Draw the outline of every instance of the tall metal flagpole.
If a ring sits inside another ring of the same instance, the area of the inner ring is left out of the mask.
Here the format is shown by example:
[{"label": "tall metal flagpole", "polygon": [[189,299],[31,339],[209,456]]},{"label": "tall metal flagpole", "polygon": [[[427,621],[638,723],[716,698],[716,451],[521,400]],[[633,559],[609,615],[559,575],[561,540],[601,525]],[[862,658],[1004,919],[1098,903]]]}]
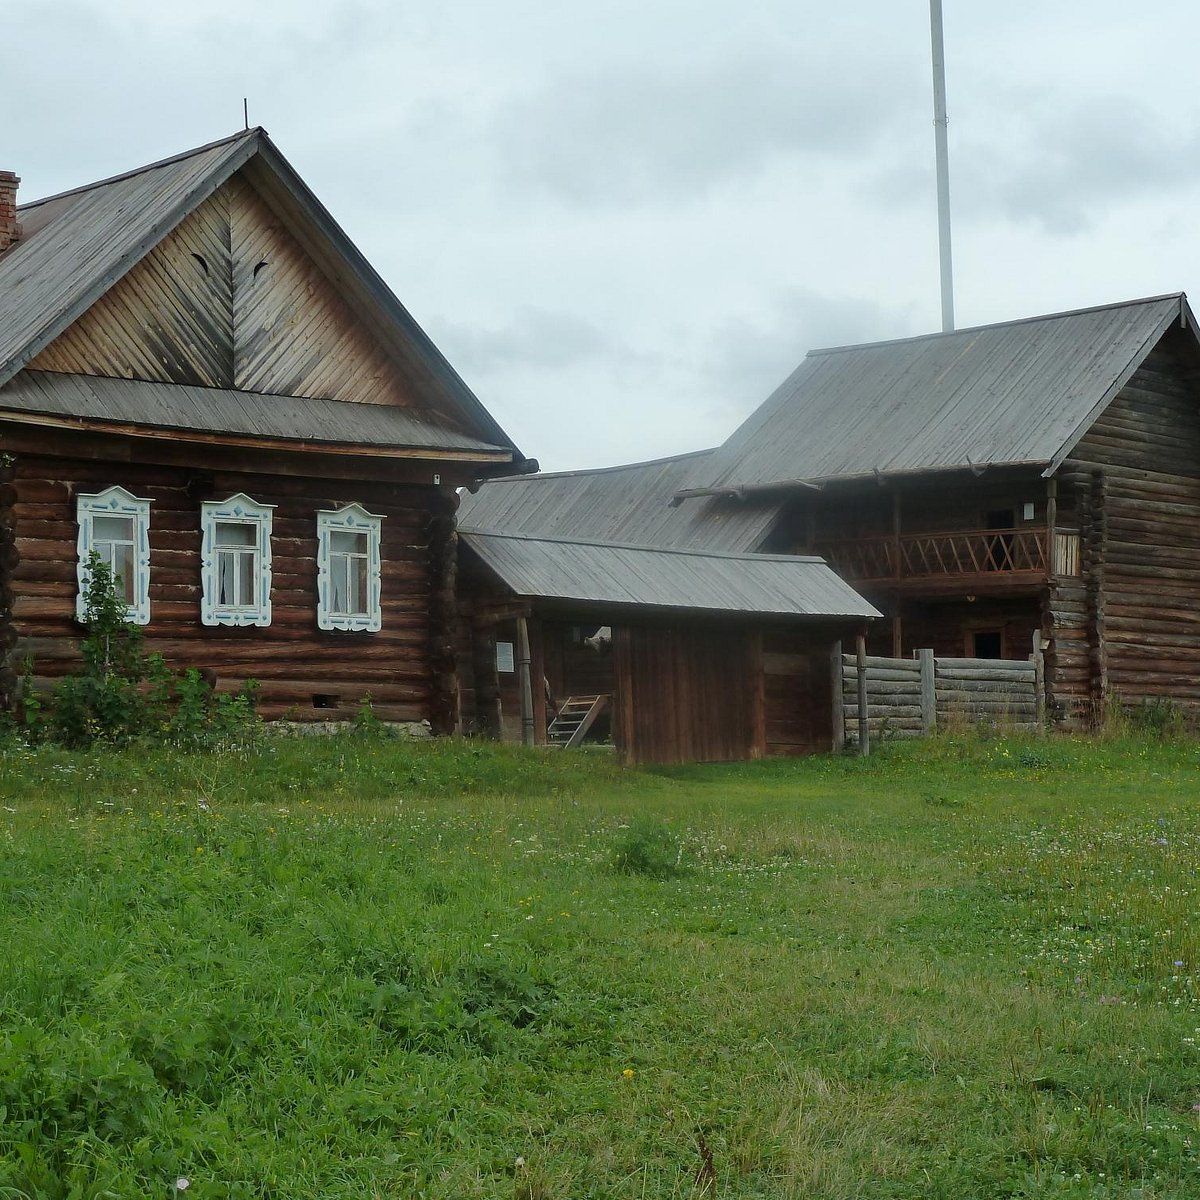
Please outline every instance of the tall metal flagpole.
[{"label": "tall metal flagpole", "polygon": [[943,332],[954,330],[953,274],[951,243],[946,96],[943,39],[942,6],[941,0],[930,0],[930,15],[934,103],[934,119],[937,177],[937,188],[942,324]]}]

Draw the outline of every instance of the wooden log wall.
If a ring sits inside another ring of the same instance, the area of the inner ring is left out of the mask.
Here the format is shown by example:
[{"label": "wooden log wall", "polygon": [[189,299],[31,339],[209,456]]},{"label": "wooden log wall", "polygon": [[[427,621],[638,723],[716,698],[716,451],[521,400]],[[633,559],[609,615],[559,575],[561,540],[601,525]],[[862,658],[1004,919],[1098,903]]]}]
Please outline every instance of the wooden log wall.
[{"label": "wooden log wall", "polygon": [[[236,691],[247,678],[259,681],[259,712],[265,717],[305,721],[350,719],[368,696],[380,720],[417,721],[432,719],[435,690],[447,687],[444,659],[434,679],[431,557],[442,562],[441,590],[444,609],[446,536],[440,551],[431,547],[431,512],[444,521],[451,502],[432,487],[289,478],[222,471],[218,464],[204,471],[21,455],[16,466],[14,515],[20,560],[12,572],[18,660],[31,659],[35,676],[47,682],[77,667],[81,628],[75,623],[76,571],[76,495],[119,484],[151,500],[151,622],[145,629],[146,647],[177,667],[193,666],[214,672],[219,690]],[[200,624],[200,503],[207,499],[221,499],[240,491],[275,506],[272,539],[273,558],[272,623],[268,628],[205,627]],[[382,628],[377,634],[318,630],[316,624],[316,512],[354,501],[382,515]]]},{"label": "wooden log wall", "polygon": [[1158,699],[1174,701],[1200,720],[1200,403],[1193,378],[1198,365],[1187,335],[1172,330],[1077,446],[1061,473],[1065,484],[1075,487],[1085,532],[1083,589],[1059,587],[1050,598],[1044,628],[1048,643],[1047,688],[1051,700],[1069,721],[1085,719],[1109,699],[1127,706]]},{"label": "wooden log wall", "polygon": [[456,668],[458,655],[456,642],[457,620],[456,572],[457,568],[457,538],[455,515],[458,505],[458,495],[452,491],[437,491],[432,495],[426,530],[429,550],[429,575],[431,583],[429,618],[429,651],[431,672],[430,720],[434,734],[453,733],[459,725],[459,692]]},{"label": "wooden log wall", "polygon": [[[984,659],[933,657],[933,715],[926,712],[919,659],[870,656],[866,659],[867,715],[871,739],[921,736],[931,724],[942,730],[959,725],[985,723],[1025,730],[1037,729],[1037,669],[1033,661],[1008,661]],[[859,724],[856,655],[842,655],[842,697],[846,740],[857,740]]]},{"label": "wooden log wall", "polygon": [[[905,598],[901,603],[902,648],[905,655],[922,648],[932,648],[936,654],[945,657],[971,656],[973,652],[972,635],[981,630],[998,630],[1002,633],[1003,657],[1009,660],[1022,660],[1028,658],[1033,634],[1042,625],[1042,608],[1040,598],[1036,596],[1001,598],[978,596],[974,602],[963,599],[941,603],[925,603]],[[883,628],[884,622],[875,622],[881,628],[872,630],[871,650],[878,653],[886,653],[890,647],[890,629]]]},{"label": "wooden log wall", "polygon": [[14,578],[20,563],[20,554],[17,546],[15,505],[17,493],[14,483],[16,476],[15,464],[11,456],[0,456],[0,711],[9,712],[16,702],[18,677],[17,658],[14,652],[18,641],[18,633],[13,614],[15,601]]}]

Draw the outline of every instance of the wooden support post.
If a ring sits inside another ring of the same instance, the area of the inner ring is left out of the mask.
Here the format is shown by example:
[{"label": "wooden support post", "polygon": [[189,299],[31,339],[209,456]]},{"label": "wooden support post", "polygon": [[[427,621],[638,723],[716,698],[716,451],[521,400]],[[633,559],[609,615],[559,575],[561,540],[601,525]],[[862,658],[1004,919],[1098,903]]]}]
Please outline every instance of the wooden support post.
[{"label": "wooden support post", "polygon": [[894,576],[898,581],[902,576],[901,551],[901,493],[896,487],[893,491],[893,532]]},{"label": "wooden support post", "polygon": [[833,645],[831,653],[831,681],[832,699],[831,706],[832,728],[832,748],[835,753],[841,752],[845,744],[845,711],[843,690],[844,686],[843,671],[843,654],[842,643],[839,639]]},{"label": "wooden support post", "polygon": [[859,754],[865,758],[870,752],[870,736],[868,716],[866,651],[866,641],[865,634],[858,634],[856,642],[857,664],[857,682]]},{"label": "wooden support post", "polygon": [[903,657],[902,614],[901,609],[902,601],[898,595],[895,600],[895,612],[892,618],[892,657],[897,658]]},{"label": "wooden support post", "polygon": [[1034,631],[1032,639],[1032,661],[1034,666],[1035,706],[1036,721],[1039,732],[1045,732],[1046,726],[1046,704],[1044,658],[1041,631]]},{"label": "wooden support post", "polygon": [[527,618],[523,616],[517,619],[517,664],[523,745],[533,746],[535,742],[535,726],[531,677],[531,660],[529,634]]},{"label": "wooden support post", "polygon": [[1057,490],[1057,480],[1054,476],[1047,480],[1046,523],[1047,527],[1046,564],[1047,577],[1052,578],[1057,574],[1056,553]]},{"label": "wooden support post", "polygon": [[917,651],[920,669],[921,719],[923,733],[927,735],[934,733],[937,727],[935,665],[934,651],[930,648],[923,648]]}]

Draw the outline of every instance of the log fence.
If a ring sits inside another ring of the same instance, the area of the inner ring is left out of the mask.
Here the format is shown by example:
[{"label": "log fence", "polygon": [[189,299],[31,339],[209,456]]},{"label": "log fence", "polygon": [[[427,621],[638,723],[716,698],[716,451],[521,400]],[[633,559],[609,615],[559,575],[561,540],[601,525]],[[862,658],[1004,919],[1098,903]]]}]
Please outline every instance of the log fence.
[{"label": "log fence", "polygon": [[[1030,659],[1018,661],[939,657],[927,649],[915,651],[912,658],[892,658],[845,653],[838,646],[832,656],[835,733],[835,746],[851,742],[863,750],[873,742],[894,737],[914,737],[964,725],[989,725],[1030,732],[1044,728],[1044,676],[1040,639],[1036,638]],[[858,737],[864,713],[867,738]]]}]

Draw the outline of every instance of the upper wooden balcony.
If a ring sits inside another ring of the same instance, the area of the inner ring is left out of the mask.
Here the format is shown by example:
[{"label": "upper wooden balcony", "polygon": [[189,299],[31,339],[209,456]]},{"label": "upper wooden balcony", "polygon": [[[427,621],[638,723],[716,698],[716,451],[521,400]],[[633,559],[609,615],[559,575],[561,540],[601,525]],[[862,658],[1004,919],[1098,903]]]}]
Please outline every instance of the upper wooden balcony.
[{"label": "upper wooden balcony", "polygon": [[1040,587],[1051,577],[1076,576],[1080,574],[1080,544],[1078,532],[1025,525],[1019,528],[915,533],[816,541],[813,547],[843,579],[857,584],[927,592],[998,592]]}]

